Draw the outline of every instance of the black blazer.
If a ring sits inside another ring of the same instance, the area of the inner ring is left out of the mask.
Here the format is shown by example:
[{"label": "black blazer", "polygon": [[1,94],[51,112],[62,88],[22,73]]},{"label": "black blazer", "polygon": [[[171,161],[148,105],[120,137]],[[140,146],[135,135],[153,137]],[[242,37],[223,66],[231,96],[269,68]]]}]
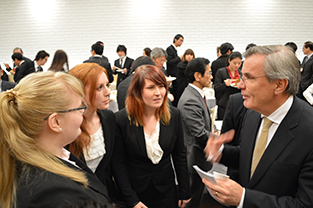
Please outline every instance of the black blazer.
[{"label": "black blazer", "polygon": [[167,59],[167,75],[170,76],[176,77],[177,75],[177,65],[181,60],[179,56],[177,55],[177,51],[173,45],[170,45],[166,50],[168,56]]},{"label": "black blazer", "polygon": [[244,203],[242,208],[247,208],[254,207],[258,208],[269,207],[313,207],[313,144],[312,140],[313,130],[312,126],[313,120],[313,111],[311,106],[294,96],[293,104],[285,117],[282,121],[265,151],[251,179],[250,178],[250,173],[252,157],[258,130],[261,122],[260,114],[251,110],[247,110],[245,119],[242,129],[241,144],[239,148],[235,147],[225,146],[221,162],[227,165],[236,164],[239,166],[239,183],[246,188]]},{"label": "black blazer", "polygon": [[216,60],[212,62],[211,66],[212,74],[213,78],[212,81],[215,85],[215,76],[218,70],[219,69],[227,66],[227,56],[229,55],[225,54],[223,55],[222,55],[216,59]]},{"label": "black blazer", "polygon": [[178,70],[177,73],[177,93],[175,98],[177,101],[178,104],[179,99],[187,86],[188,86],[188,83],[185,72],[188,63],[187,61],[185,62],[179,62],[177,66]]},{"label": "black blazer", "polygon": [[114,147],[115,133],[114,128],[115,130],[115,116],[113,112],[109,110],[99,110],[98,114],[100,117],[100,121],[102,126],[104,138],[106,153],[100,162],[95,172],[95,174],[103,184],[107,187],[109,196],[112,198],[116,199],[117,197],[116,195],[115,184],[113,181],[111,167],[111,163]]},{"label": "black blazer", "polygon": [[[235,93],[237,94],[230,95],[227,107],[226,108],[223,120],[223,122],[222,126],[221,133],[224,133],[232,129],[236,130],[235,131],[235,134],[233,140],[226,145],[229,145],[236,146],[240,145],[240,135],[242,127],[242,125],[247,109],[243,104],[244,100],[242,97],[241,93]],[[238,181],[239,177],[239,173],[238,168],[233,168],[229,167],[228,170],[228,174],[233,180]]]},{"label": "black blazer", "polygon": [[115,180],[129,206],[133,206],[140,201],[137,195],[145,190],[151,182],[159,192],[164,193],[174,186],[175,186],[175,179],[173,167],[171,161],[171,157],[172,157],[179,186],[179,199],[190,199],[189,180],[187,166],[186,153],[184,143],[184,138],[180,113],[178,109],[171,107],[171,117],[170,124],[166,126],[161,121],[160,126],[160,132],[159,143],[164,153],[162,158],[158,164],[153,164],[147,155],[144,136],[143,128],[142,126],[136,127],[135,125],[131,125],[125,108],[116,113],[116,139],[113,157],[113,162],[112,167]]},{"label": "black blazer", "polygon": [[16,83],[11,82],[2,80],[2,86],[1,87],[2,91],[5,91],[11,89],[15,87]]},{"label": "black blazer", "polygon": [[237,88],[230,86],[226,86],[224,80],[226,79],[230,79],[230,77],[226,68],[227,67],[223,67],[218,70],[215,76],[216,76],[214,85],[215,95],[216,96],[217,104],[220,106],[226,107],[229,99],[229,97],[232,93],[233,94],[240,92],[241,91]]},{"label": "black blazer", "polygon": [[301,74],[301,79],[299,89],[298,97],[306,101],[306,100],[303,95],[303,93],[307,88],[309,86],[313,83],[313,54],[308,61],[305,64],[303,68],[303,70]]},{"label": "black blazer", "polygon": [[23,63],[19,66],[16,68],[14,76],[14,81],[17,83],[24,77],[29,74],[35,72],[34,63],[34,62],[28,59],[25,59]]},{"label": "black blazer", "polygon": [[118,109],[120,110],[124,108],[125,107],[125,103],[127,95],[127,92],[129,87],[132,80],[133,74],[132,74],[128,76],[124,81],[120,83],[117,89],[117,97]]},{"label": "black blazer", "polygon": [[125,74],[116,72],[116,70],[112,73],[117,74],[118,74],[117,80],[117,84],[116,86],[117,88],[119,84],[125,79],[126,79],[126,77],[130,75],[131,71],[131,66],[134,60],[128,57],[126,57],[125,62],[123,65],[123,68],[121,66],[119,61],[121,60],[119,59],[115,60],[114,65],[117,67],[121,68],[121,69],[127,68],[127,73]]},{"label": "black blazer", "polygon": [[37,207],[39,208],[43,207],[52,208],[79,204],[89,200],[94,200],[99,203],[106,204],[110,207],[112,207],[110,200],[107,195],[107,191],[105,187],[85,164],[72,154],[71,153],[70,160],[75,161],[79,168],[61,159],[60,159],[64,164],[73,169],[84,172],[88,180],[88,187],[84,187],[83,185],[70,179],[44,170],[36,167],[30,166],[29,174],[23,174],[20,176],[19,183],[17,187],[17,208]]},{"label": "black blazer", "polygon": [[96,63],[105,68],[107,71],[109,79],[109,83],[113,82],[113,73],[110,63],[108,62],[106,57],[90,57],[89,59],[84,61],[83,63]]}]

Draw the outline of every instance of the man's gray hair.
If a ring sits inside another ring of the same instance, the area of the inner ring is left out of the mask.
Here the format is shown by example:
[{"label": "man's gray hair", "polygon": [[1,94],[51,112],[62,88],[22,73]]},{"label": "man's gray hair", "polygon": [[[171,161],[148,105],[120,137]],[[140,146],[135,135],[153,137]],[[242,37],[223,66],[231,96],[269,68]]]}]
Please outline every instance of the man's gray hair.
[{"label": "man's gray hair", "polygon": [[299,84],[301,75],[300,74],[300,65],[298,60],[294,53],[289,49],[285,46],[279,45],[269,45],[265,46],[255,46],[249,49],[244,53],[244,57],[247,58],[253,54],[257,54],[266,55],[266,58],[264,62],[263,68],[263,72],[270,82],[279,79],[288,79],[288,85],[286,89],[286,93],[292,95],[296,95],[298,92]]},{"label": "man's gray hair", "polygon": [[168,56],[166,51],[164,49],[157,47],[156,48],[152,49],[151,54],[150,56],[155,60],[157,58],[163,56],[165,56],[166,59],[167,57]]}]

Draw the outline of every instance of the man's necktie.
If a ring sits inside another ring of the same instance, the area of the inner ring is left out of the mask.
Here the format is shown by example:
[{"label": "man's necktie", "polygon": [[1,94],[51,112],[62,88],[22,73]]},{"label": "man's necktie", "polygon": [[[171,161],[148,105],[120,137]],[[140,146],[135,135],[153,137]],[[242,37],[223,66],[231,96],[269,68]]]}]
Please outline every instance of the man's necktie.
[{"label": "man's necktie", "polygon": [[43,71],[42,67],[40,66],[37,67],[37,72],[39,72]]},{"label": "man's necktie", "polygon": [[257,166],[265,150],[265,148],[267,143],[268,131],[273,122],[268,119],[269,118],[264,117],[263,119],[264,119],[262,130],[260,136],[255,145],[253,155],[251,169],[251,173],[250,178],[252,177]]},{"label": "man's necktie", "polygon": [[206,96],[204,96],[204,101],[207,108],[208,110],[207,99],[206,101]]},{"label": "man's necktie", "polygon": [[123,59],[120,60],[120,66],[122,70],[123,65],[122,67],[123,63]]}]

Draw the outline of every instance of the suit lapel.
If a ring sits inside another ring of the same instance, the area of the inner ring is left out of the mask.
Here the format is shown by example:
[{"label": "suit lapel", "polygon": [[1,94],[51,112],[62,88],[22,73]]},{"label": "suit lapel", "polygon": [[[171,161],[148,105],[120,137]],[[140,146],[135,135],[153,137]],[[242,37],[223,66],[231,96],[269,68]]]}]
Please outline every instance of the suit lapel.
[{"label": "suit lapel", "polygon": [[[252,188],[261,180],[262,176],[266,173],[273,163],[280,155],[294,138],[294,136],[291,131],[291,129],[298,125],[299,121],[299,110],[303,109],[294,102],[297,102],[295,98],[293,105],[282,121],[275,133],[271,141],[265,151],[254,173],[253,177],[252,177],[248,187]],[[296,106],[298,107],[293,107]]]},{"label": "suit lapel", "polygon": [[245,119],[249,122],[244,124],[246,125],[243,125],[243,130],[242,134],[244,135],[240,144],[241,148],[240,157],[240,181],[243,186],[247,186],[250,180],[250,172],[252,159],[253,149],[254,151],[254,146],[257,134],[261,121],[261,119],[260,114],[254,111],[250,110],[248,110],[246,114],[247,114],[247,119]]},{"label": "suit lapel", "polygon": [[134,132],[135,137],[132,137],[137,141],[139,148],[143,155],[145,155],[147,157],[146,145],[144,135],[144,131],[142,126],[138,126],[137,128],[134,124],[130,127],[133,129],[133,134]]}]

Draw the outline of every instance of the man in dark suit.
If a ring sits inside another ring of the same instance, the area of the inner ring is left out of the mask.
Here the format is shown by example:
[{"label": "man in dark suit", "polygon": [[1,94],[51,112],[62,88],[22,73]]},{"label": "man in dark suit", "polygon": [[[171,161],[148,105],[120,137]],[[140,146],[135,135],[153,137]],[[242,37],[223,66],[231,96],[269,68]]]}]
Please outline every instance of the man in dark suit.
[{"label": "man in dark suit", "polygon": [[91,51],[92,57],[91,57],[87,60],[86,60],[82,63],[96,63],[105,68],[108,74],[109,79],[109,83],[112,83],[113,81],[113,71],[112,71],[110,63],[104,58],[102,57],[103,51],[103,45],[96,43],[91,46]]},{"label": "man in dark suit", "polygon": [[305,56],[301,65],[302,66],[301,79],[299,89],[299,91],[297,95],[300,98],[306,101],[306,100],[303,95],[303,93],[313,82],[313,43],[310,41],[308,41],[304,43],[303,48],[303,53],[307,56]]},{"label": "man in dark suit", "polygon": [[[101,56],[105,61],[109,62],[109,59],[105,56],[102,54]],[[99,44],[103,46],[104,48],[104,43],[101,41],[97,41],[96,44]]]},{"label": "man in dark suit", "polygon": [[[233,165],[239,167],[239,184],[232,180],[217,180],[217,184],[212,183],[205,179],[203,181],[218,200],[224,204],[247,208],[254,207],[258,208],[269,207],[313,207],[313,144],[312,140],[313,130],[312,126],[313,118],[313,109],[306,103],[294,95],[298,92],[300,76],[298,59],[293,52],[286,47],[278,45],[279,46],[256,46],[248,50],[245,55],[246,57],[242,71],[243,76],[238,86],[244,99],[244,104],[248,109],[242,127],[240,147],[235,147],[224,145],[220,162],[228,166]],[[210,139],[205,150],[207,155],[212,154],[217,158],[216,150],[221,147],[221,143],[229,139]],[[219,158],[214,160],[218,162]]]},{"label": "man in dark suit", "polygon": [[142,65],[155,65],[155,64],[150,57],[143,56],[139,56],[135,61],[133,61],[131,68],[132,69],[130,74],[124,81],[120,83],[117,89],[117,95],[118,109],[120,110],[124,108],[125,106],[125,102],[127,94],[127,91],[130,85],[131,81],[136,69],[137,68]]},{"label": "man in dark suit", "polygon": [[221,44],[220,49],[222,55],[216,59],[216,60],[212,62],[211,66],[213,78],[212,80],[214,84],[214,78],[216,73],[219,68],[226,67],[227,63],[227,57],[234,49],[233,45],[230,43],[226,42],[226,43]]},{"label": "man in dark suit", "polygon": [[29,74],[33,72],[35,72],[34,66],[34,62],[28,59],[24,59],[21,53],[14,53],[11,57],[14,62],[14,63],[17,67],[16,66],[15,71],[13,70],[11,70],[11,74],[14,74],[14,81],[17,83],[24,77]]},{"label": "man in dark suit", "polygon": [[[15,83],[4,80],[3,81],[0,77],[0,88],[0,92],[8,90],[14,88],[16,84]],[[2,69],[0,67],[0,76],[1,78],[2,77],[4,73]]]},{"label": "man in dark suit", "polygon": [[[178,56],[177,53],[177,47],[179,47],[183,44],[184,38],[181,34],[178,34],[174,37],[173,42],[166,50],[167,56],[167,76],[177,77],[177,70],[178,72],[177,64],[180,62],[183,55]],[[177,86],[177,82],[175,79],[172,83],[172,87],[171,92],[173,94],[174,98],[173,104],[176,108],[178,100],[177,102],[175,98],[176,96]]]},{"label": "man in dark suit", "polygon": [[42,66],[47,62],[49,55],[46,51],[42,50],[40,51],[36,54],[36,56],[34,62],[34,71],[37,72],[42,72],[43,70]]},{"label": "man in dark suit", "polygon": [[126,56],[127,54],[127,48],[123,45],[118,45],[117,49],[116,51],[119,57],[119,59],[115,60],[113,68],[113,72],[114,74],[118,74],[116,88],[117,88],[120,83],[128,76],[130,75],[131,70],[131,66],[134,60]]},{"label": "man in dark suit", "polygon": [[[24,60],[28,62],[31,62],[32,60],[24,56],[24,54],[22,48],[18,47],[15,47],[13,50],[13,54],[16,53],[21,53],[23,57]],[[8,63],[4,63],[5,67],[6,67],[6,71],[11,72],[12,70],[12,69],[9,65]],[[16,67],[17,67],[15,63],[13,65],[13,71],[12,75],[15,71]]]},{"label": "man in dark suit", "polygon": [[181,112],[183,123],[184,135],[187,152],[187,157],[188,167],[191,184],[191,195],[192,193],[191,201],[185,206],[188,208],[199,208],[201,202],[204,189],[204,185],[201,180],[201,179],[195,171],[192,166],[197,164],[202,170],[208,171],[211,167],[210,163],[207,162],[203,151],[210,135],[211,127],[211,121],[208,108],[204,99],[205,99],[204,92],[201,90],[205,87],[209,87],[212,79],[211,70],[208,59],[200,58],[195,58],[188,63],[186,70],[186,76],[189,84],[185,89],[178,103],[178,108]]}]

